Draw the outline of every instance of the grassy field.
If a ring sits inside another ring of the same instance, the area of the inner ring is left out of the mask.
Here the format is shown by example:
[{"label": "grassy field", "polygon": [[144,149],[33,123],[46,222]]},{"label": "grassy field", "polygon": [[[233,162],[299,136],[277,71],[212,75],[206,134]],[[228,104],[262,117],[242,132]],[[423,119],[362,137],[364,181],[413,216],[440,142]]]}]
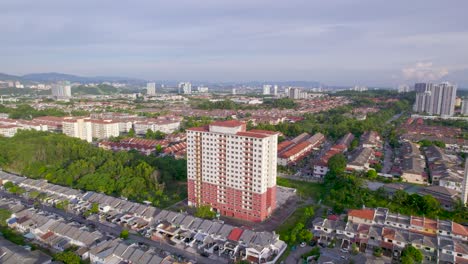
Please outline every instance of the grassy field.
[{"label": "grassy field", "polygon": [[291,188],[295,188],[297,190],[297,194],[302,198],[306,199],[311,198],[315,200],[316,201],[319,199],[322,186],[322,184],[318,183],[300,181],[283,178],[277,178],[277,185]]}]

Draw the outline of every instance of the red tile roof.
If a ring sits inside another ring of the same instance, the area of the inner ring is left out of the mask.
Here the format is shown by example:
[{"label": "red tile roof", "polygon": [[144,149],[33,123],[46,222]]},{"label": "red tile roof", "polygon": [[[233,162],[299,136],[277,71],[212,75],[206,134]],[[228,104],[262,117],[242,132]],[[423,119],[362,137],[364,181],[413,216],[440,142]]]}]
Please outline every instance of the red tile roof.
[{"label": "red tile roof", "polygon": [[468,227],[454,222],[452,222],[452,233],[459,235],[466,236],[468,236]]},{"label": "red tile roof", "polygon": [[54,235],[54,233],[50,231],[45,234],[41,236],[42,241],[43,240],[46,240],[50,237]]},{"label": "red tile roof", "polygon": [[237,132],[236,135],[240,136],[251,137],[260,138],[264,138],[269,137],[269,135],[261,133],[256,133],[248,131],[249,132]]},{"label": "red tile roof", "polygon": [[362,209],[358,210],[350,210],[348,214],[348,216],[350,216],[364,219],[373,220],[374,218],[375,211],[372,209]]},{"label": "red tile roof", "polygon": [[295,144],[291,141],[284,141],[282,142],[277,145],[277,151],[280,152],[292,145]]},{"label": "red tile roof", "polygon": [[282,152],[279,156],[282,158],[288,158],[299,153],[300,153],[310,146],[312,146],[312,143],[308,142],[307,140],[296,145],[283,153]]},{"label": "red tile roof", "polygon": [[227,238],[228,240],[237,241],[239,240],[244,230],[240,228],[234,228],[228,236]]},{"label": "red tile roof", "polygon": [[274,135],[279,134],[279,132],[267,130],[263,130],[254,129],[250,130],[247,132],[260,133],[270,135]]}]

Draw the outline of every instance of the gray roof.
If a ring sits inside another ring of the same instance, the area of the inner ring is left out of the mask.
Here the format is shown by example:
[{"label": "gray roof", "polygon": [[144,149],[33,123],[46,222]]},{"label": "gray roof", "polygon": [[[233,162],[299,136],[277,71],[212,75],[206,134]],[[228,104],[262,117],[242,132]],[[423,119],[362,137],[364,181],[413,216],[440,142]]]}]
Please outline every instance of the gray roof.
[{"label": "gray roof", "polygon": [[201,225],[200,225],[198,229],[202,232],[204,233],[208,233],[209,228],[210,228],[213,223],[211,220],[207,220],[207,219],[203,221]]},{"label": "gray roof", "polygon": [[226,224],[225,223],[217,233],[217,235],[225,239],[227,239],[227,238],[232,230],[234,229],[234,227],[230,225]]},{"label": "gray roof", "polygon": [[7,264],[18,264],[16,263],[29,264],[44,263],[48,262],[52,260],[52,258],[38,250],[34,251],[29,251],[20,246],[17,245],[7,240],[0,236],[0,263]]},{"label": "gray roof", "polygon": [[238,240],[245,242],[243,243],[249,244],[252,240],[254,238],[255,234],[253,231],[246,229],[245,229],[240,237],[240,239]]},{"label": "gray roof", "polygon": [[223,224],[222,224],[218,222],[213,222],[211,226],[208,231],[208,234],[213,235],[217,233],[221,228]]}]

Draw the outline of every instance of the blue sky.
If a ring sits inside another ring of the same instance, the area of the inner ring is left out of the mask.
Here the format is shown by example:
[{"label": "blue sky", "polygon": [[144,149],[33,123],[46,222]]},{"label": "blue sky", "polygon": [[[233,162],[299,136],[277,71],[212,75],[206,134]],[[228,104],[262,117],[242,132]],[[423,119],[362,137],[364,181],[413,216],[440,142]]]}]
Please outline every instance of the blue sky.
[{"label": "blue sky", "polygon": [[128,1],[112,0],[1,0],[0,8],[0,72],[15,74],[52,71],[91,76],[106,75],[136,77],[154,80],[267,81],[294,80],[314,80],[333,85],[379,85],[392,86],[403,83],[446,80],[468,86],[468,1],[464,0],[321,0],[284,0],[238,0],[227,1],[219,0]]}]

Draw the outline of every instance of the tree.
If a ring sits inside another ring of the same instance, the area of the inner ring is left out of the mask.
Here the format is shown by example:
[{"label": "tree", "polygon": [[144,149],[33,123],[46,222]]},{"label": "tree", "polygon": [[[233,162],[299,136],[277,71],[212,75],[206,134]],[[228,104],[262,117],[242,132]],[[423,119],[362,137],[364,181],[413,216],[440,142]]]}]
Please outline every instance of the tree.
[{"label": "tree", "polygon": [[63,200],[65,201],[58,202],[55,206],[56,208],[67,211],[68,210],[69,202],[68,200]]},{"label": "tree", "polygon": [[310,218],[314,216],[315,212],[313,207],[306,207],[304,211],[304,216],[306,219]]},{"label": "tree", "polygon": [[155,148],[156,152],[157,153],[161,153],[163,150],[162,146],[159,144],[158,145],[157,144]]},{"label": "tree", "polygon": [[6,226],[7,224],[6,222],[11,216],[12,215],[10,211],[6,210],[7,209],[0,208],[0,226]]},{"label": "tree", "polygon": [[376,179],[377,177],[377,172],[374,170],[371,169],[367,171],[367,177],[372,180]]},{"label": "tree", "polygon": [[96,203],[92,203],[90,210],[90,213],[95,214],[99,213],[99,204],[95,202]]},{"label": "tree", "polygon": [[212,209],[210,206],[204,205],[200,205],[202,206],[197,207],[195,214],[196,217],[208,219],[213,219],[216,215],[216,214]]},{"label": "tree", "polygon": [[60,252],[54,255],[53,256],[54,260],[63,262],[65,264],[80,264],[81,262],[81,260],[79,256],[75,253],[71,251],[63,251],[65,252]]},{"label": "tree", "polygon": [[359,140],[357,139],[353,139],[350,145],[349,150],[350,151],[354,150],[359,144]]},{"label": "tree", "polygon": [[128,136],[131,137],[135,137],[135,130],[132,128],[131,128],[128,133]]},{"label": "tree", "polygon": [[353,255],[357,255],[359,252],[359,248],[357,244],[355,243],[353,243],[351,247],[352,248],[351,252]]},{"label": "tree", "polygon": [[409,245],[403,250],[401,256],[402,256],[402,260],[405,259],[410,260],[408,259],[414,260],[412,261],[418,263],[422,262],[423,258],[423,254],[417,249],[413,246]]},{"label": "tree", "polygon": [[128,239],[129,235],[129,231],[127,229],[123,229],[121,232],[119,237],[123,239]]},{"label": "tree", "polygon": [[14,186],[15,186],[11,181],[9,181],[7,182],[2,186],[7,190],[8,190]]},{"label": "tree", "polygon": [[347,162],[346,157],[342,154],[336,154],[329,159],[328,163],[328,167],[329,169],[332,174],[337,175],[343,173],[345,170]]},{"label": "tree", "polygon": [[311,240],[312,240],[313,236],[313,234],[307,229],[301,229],[303,230],[299,231],[299,235],[298,236],[300,241],[307,242]]},{"label": "tree", "polygon": [[382,248],[378,247],[376,248],[374,248],[373,255],[377,257],[381,257],[383,253],[383,252]]},{"label": "tree", "polygon": [[401,257],[402,264],[413,264],[416,262],[409,256],[405,256]]},{"label": "tree", "polygon": [[421,209],[424,213],[425,214],[431,217],[433,217],[437,216],[441,209],[441,206],[439,201],[432,196],[430,195],[426,195],[422,197],[422,204]]}]

